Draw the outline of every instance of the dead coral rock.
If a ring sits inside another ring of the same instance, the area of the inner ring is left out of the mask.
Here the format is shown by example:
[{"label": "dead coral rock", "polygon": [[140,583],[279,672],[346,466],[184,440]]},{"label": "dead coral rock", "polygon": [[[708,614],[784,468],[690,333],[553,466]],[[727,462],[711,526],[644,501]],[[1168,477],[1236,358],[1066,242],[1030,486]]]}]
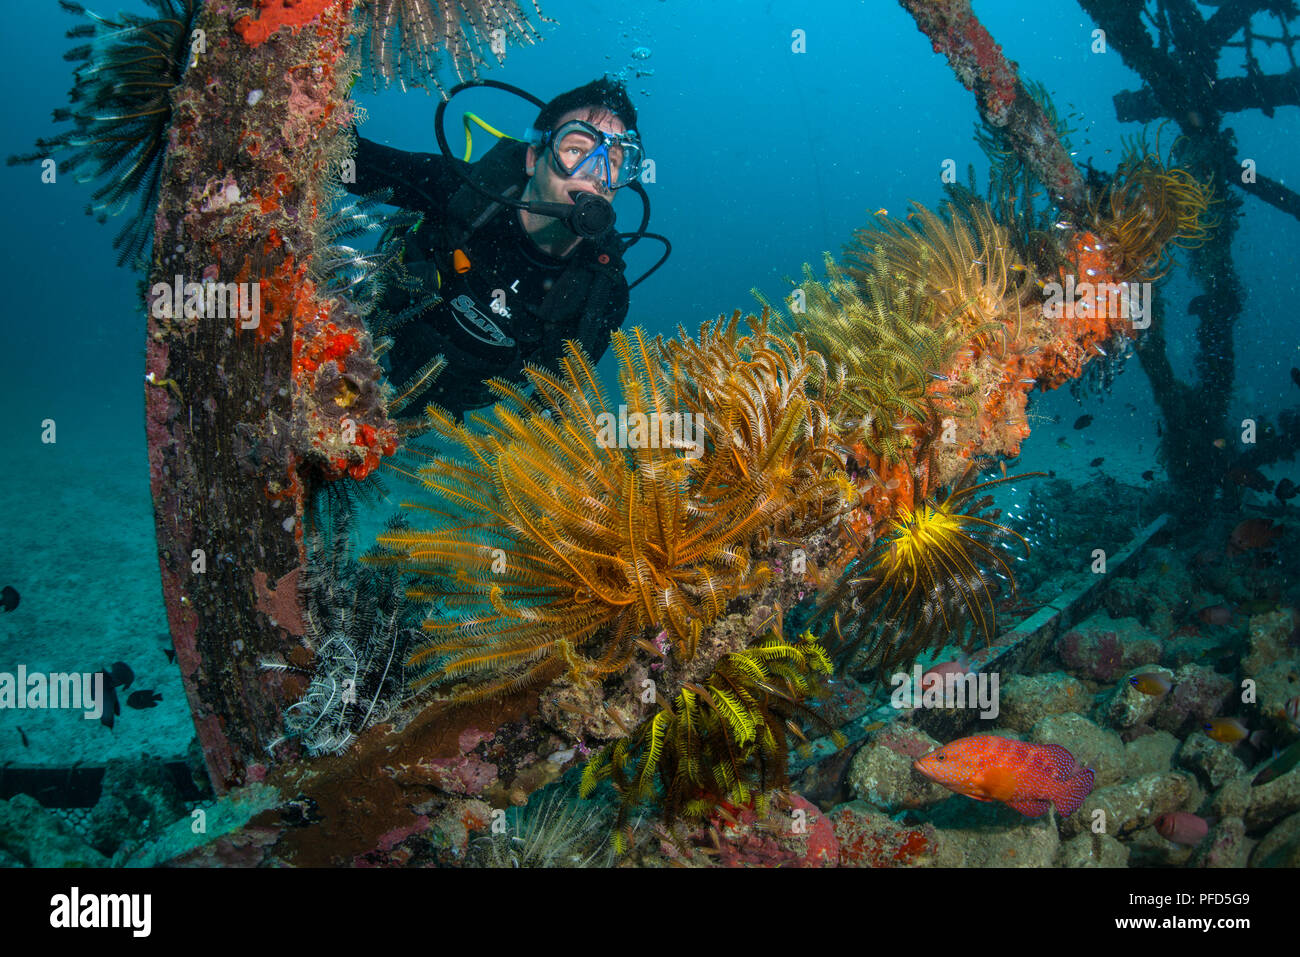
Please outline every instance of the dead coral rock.
[{"label": "dead coral rock", "polygon": [[1133,777],[1164,772],[1172,768],[1174,756],[1180,744],[1177,738],[1165,731],[1159,731],[1144,735],[1128,742],[1125,748],[1126,753],[1127,777]]},{"label": "dead coral rock", "polygon": [[1289,646],[1290,638],[1294,631],[1296,619],[1288,609],[1274,613],[1251,616],[1249,630],[1249,652],[1243,657],[1241,665],[1243,676],[1254,679],[1260,712],[1267,715],[1281,715],[1287,702],[1300,693],[1300,653]]},{"label": "dead coral rock", "polygon": [[1126,776],[1125,747],[1118,734],[1099,727],[1079,714],[1059,714],[1046,717],[1035,723],[1028,739],[1038,743],[1060,745],[1070,751],[1079,765],[1091,768],[1095,771],[1095,787],[1102,787],[1119,782]]},{"label": "dead coral rock", "polygon": [[1011,675],[1001,688],[999,703],[1000,707],[999,720],[1007,726],[1026,733],[1043,717],[1071,712],[1080,713],[1087,711],[1091,705],[1091,697],[1083,683],[1061,672],[1035,675]]},{"label": "dead coral rock", "polygon": [[1250,802],[1252,792],[1251,775],[1244,774],[1223,784],[1210,800],[1209,812],[1218,818],[1235,817],[1244,817]]},{"label": "dead coral rock", "polygon": [[1186,738],[1178,752],[1177,761],[1180,766],[1196,774],[1199,780],[1210,789],[1218,789],[1225,783],[1243,774],[1246,769],[1244,763],[1235,755],[1233,746],[1215,741],[1198,731]]},{"label": "dead coral rock", "polygon": [[1249,859],[1249,865],[1253,867],[1300,867],[1300,813],[1289,816],[1273,828],[1255,847]]},{"label": "dead coral rock", "polygon": [[838,839],[830,819],[800,795],[791,794],[791,808],[770,813],[761,830],[756,825],[756,817],[751,809],[741,809],[739,826],[733,826],[718,820],[714,825],[720,836],[717,859],[719,864],[728,867],[825,867],[838,865],[840,851]]},{"label": "dead coral rock", "polygon": [[1057,830],[1047,818],[1025,819],[1019,826],[995,830],[985,828],[971,829],[943,829],[938,832],[938,843],[935,864],[942,867],[1051,867],[1062,844]]},{"label": "dead coral rock", "polygon": [[1280,610],[1273,613],[1251,616],[1249,627],[1249,650],[1242,660],[1242,670],[1244,674],[1251,675],[1262,672],[1271,665],[1285,661],[1294,662],[1295,652],[1288,647],[1289,640],[1296,627],[1295,619],[1289,610]]},{"label": "dead coral rock", "polygon": [[1246,835],[1244,823],[1240,817],[1229,817],[1218,822],[1211,830],[1207,838],[1197,845],[1189,862],[1191,866],[1210,868],[1242,868],[1247,866],[1254,844]]},{"label": "dead coral rock", "polygon": [[1089,828],[1098,809],[1104,813],[1104,832],[1121,838],[1134,831],[1151,826],[1159,815],[1179,810],[1191,810],[1200,804],[1201,792],[1191,774],[1176,771],[1146,776],[1093,791],[1077,812],[1061,822],[1062,835],[1068,839]]},{"label": "dead coral rock", "polygon": [[872,705],[872,700],[857,681],[836,681],[829,686],[825,695],[810,702],[810,706],[832,727],[840,727],[866,712]]},{"label": "dead coral rock", "polygon": [[467,854],[472,833],[486,830],[491,824],[493,808],[481,799],[453,800],[440,807],[431,808],[431,816],[427,818],[428,826],[424,828],[425,818],[417,818],[415,825],[390,833],[381,841],[380,850],[394,856],[393,864],[403,864],[409,851],[404,842],[423,833],[432,833],[438,835],[439,843],[444,844],[455,859],[463,860]]},{"label": "dead coral rock", "polygon": [[1288,701],[1300,694],[1300,656],[1275,662],[1255,671],[1243,671],[1243,675],[1255,681],[1257,701],[1260,713],[1264,715],[1280,717],[1285,713],[1285,706]]},{"label": "dead coral rock", "polygon": [[1235,689],[1230,678],[1216,673],[1210,668],[1198,665],[1187,665],[1175,672],[1173,689],[1161,699],[1151,722],[1154,726],[1181,737],[1195,730],[1220,713]]},{"label": "dead coral rock", "polygon": [[1251,832],[1256,832],[1300,810],[1300,767],[1296,767],[1280,777],[1261,785],[1252,788],[1250,800],[1245,817],[1246,825]]},{"label": "dead coral rock", "polygon": [[29,795],[18,794],[7,801],[0,801],[0,848],[26,866],[49,868],[82,867],[107,867],[109,860],[88,844],[71,828]]},{"label": "dead coral rock", "polygon": [[1163,698],[1143,693],[1131,683],[1130,679],[1139,674],[1148,672],[1161,675],[1172,681],[1174,673],[1165,668],[1154,666],[1144,666],[1133,670],[1119,679],[1098,710],[1101,721],[1108,726],[1123,729],[1133,728],[1148,721],[1157,709]]},{"label": "dead coral rock", "polygon": [[1225,657],[1225,639],[1220,635],[1198,635],[1182,635],[1166,642],[1162,664],[1175,670],[1189,664],[1202,663]]},{"label": "dead coral rock", "polygon": [[1128,847],[1110,835],[1085,832],[1061,844],[1056,856],[1055,865],[1059,867],[1072,868],[1127,868],[1130,854]]},{"label": "dead coral rock", "polygon": [[1159,662],[1162,651],[1161,643],[1134,618],[1111,619],[1104,615],[1094,615],[1078,627],[1067,632],[1057,639],[1056,651],[1066,671],[1078,678],[1109,683],[1135,667]]},{"label": "dead coral rock", "polygon": [[1116,619],[1130,618],[1152,626],[1153,632],[1158,630],[1160,620],[1168,616],[1170,608],[1179,607],[1182,597],[1173,593],[1172,589],[1161,589],[1158,594],[1150,581],[1131,579],[1119,579],[1111,583],[1102,596],[1103,607],[1110,616]]},{"label": "dead coral rock", "polygon": [[1125,836],[1124,841],[1129,850],[1129,866],[1134,868],[1155,867],[1169,868],[1185,866],[1194,853],[1193,848],[1171,842],[1158,833],[1154,827],[1148,827]]},{"label": "dead coral rock", "polygon": [[112,759],[106,765],[99,799],[90,814],[89,829],[90,842],[101,852],[110,855],[120,848],[129,851],[142,841],[187,815],[186,805],[161,760],[142,755],[136,759]]},{"label": "dead coral rock", "polygon": [[795,789],[813,803],[827,810],[850,799],[847,790],[848,770],[855,755],[851,748],[846,747],[829,757],[809,765],[799,777],[795,785]]},{"label": "dead coral rock", "polygon": [[932,866],[938,834],[931,825],[909,826],[894,821],[888,816],[859,800],[836,808],[830,818],[839,845],[840,867]]},{"label": "dead coral rock", "polygon": [[904,809],[925,807],[950,797],[952,792],[924,778],[911,766],[917,758],[941,745],[922,730],[907,725],[900,725],[883,731],[857,752],[850,767],[848,778],[850,793],[891,814]]},{"label": "dead coral rock", "polygon": [[[629,668],[625,681],[618,682],[614,689],[607,689],[599,683],[555,683],[540,697],[539,714],[547,725],[561,731],[569,741],[608,741],[623,737],[640,723],[647,706],[640,702],[641,681],[651,676],[639,662]],[[660,678],[657,673],[652,680]]]},{"label": "dead coral rock", "polygon": [[1165,653],[1169,654],[1170,640],[1176,628],[1176,623],[1171,609],[1160,602],[1154,602],[1145,620],[1148,627],[1156,638],[1164,643]]}]

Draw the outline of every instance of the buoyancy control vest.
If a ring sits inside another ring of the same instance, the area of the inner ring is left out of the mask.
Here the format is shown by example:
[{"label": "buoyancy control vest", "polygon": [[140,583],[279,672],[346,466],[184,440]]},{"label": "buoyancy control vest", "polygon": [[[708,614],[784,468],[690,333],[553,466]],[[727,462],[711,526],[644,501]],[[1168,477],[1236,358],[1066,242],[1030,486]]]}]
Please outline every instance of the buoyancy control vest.
[{"label": "buoyancy control vest", "polygon": [[[520,221],[518,212],[463,184],[449,197],[442,216],[429,216],[407,242],[406,267],[426,288],[417,294],[402,291],[386,306],[396,312],[433,288],[442,299],[396,330],[390,357],[390,378],[398,387],[438,352],[447,358],[447,369],[410,407],[414,408],[432,400],[456,412],[486,404],[494,398],[481,381],[489,377],[521,378],[524,362],[555,368],[566,339],[577,339],[594,361],[606,350],[609,334],[621,324],[628,310],[628,288],[624,276],[623,243],[613,231],[583,242],[564,260],[548,255],[532,242]],[[490,192],[512,198],[522,194],[525,143],[502,139],[466,171]]]}]

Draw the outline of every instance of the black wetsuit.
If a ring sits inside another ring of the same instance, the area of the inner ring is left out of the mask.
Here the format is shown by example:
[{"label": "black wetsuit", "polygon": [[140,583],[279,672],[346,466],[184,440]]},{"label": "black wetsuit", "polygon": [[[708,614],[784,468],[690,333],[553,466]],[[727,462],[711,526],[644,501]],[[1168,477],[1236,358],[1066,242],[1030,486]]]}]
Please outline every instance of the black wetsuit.
[{"label": "black wetsuit", "polygon": [[[566,339],[577,339],[595,362],[607,348],[610,333],[621,325],[630,306],[621,243],[613,233],[581,243],[563,260],[541,250],[525,232],[517,209],[493,203],[466,185],[449,165],[461,161],[432,154],[403,152],[359,137],[353,193],[367,194],[383,188],[391,190],[391,204],[425,215],[424,223],[407,242],[406,265],[427,287],[414,293],[390,287],[383,306],[394,314],[436,289],[443,299],[393,332],[394,346],[387,354],[390,381],[399,388],[435,355],[444,354],[449,364],[428,389],[414,397],[406,409],[416,411],[433,401],[455,413],[488,404],[495,399],[481,381],[494,376],[521,382],[524,362],[555,369]],[[502,140],[476,164],[460,164],[495,192],[519,197],[527,181],[523,169],[525,144]],[[471,267],[459,276],[454,269],[453,251],[463,250]]]}]

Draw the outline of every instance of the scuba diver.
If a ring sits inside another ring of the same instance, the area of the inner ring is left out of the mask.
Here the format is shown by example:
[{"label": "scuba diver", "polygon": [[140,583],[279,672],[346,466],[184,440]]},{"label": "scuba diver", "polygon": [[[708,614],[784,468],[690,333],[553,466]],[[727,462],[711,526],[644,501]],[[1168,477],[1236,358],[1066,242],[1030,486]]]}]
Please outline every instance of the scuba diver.
[{"label": "scuba diver", "polygon": [[[391,331],[393,345],[385,355],[390,381],[397,387],[403,407],[421,408],[433,401],[455,414],[496,401],[482,380],[496,376],[519,381],[525,362],[555,369],[566,339],[576,339],[595,363],[628,313],[630,289],[663,264],[669,252],[630,286],[625,277],[624,251],[645,235],[669,245],[663,237],[647,232],[649,201],[639,181],[643,152],[636,128],[637,114],[622,85],[606,77],[544,102],[517,88],[486,79],[459,85],[439,106],[434,126],[442,155],[399,151],[358,136],[354,194],[390,190],[389,203],[424,216],[405,246],[405,267],[422,289],[388,288],[383,306],[396,320]],[[457,93],[472,86],[491,86],[522,97],[542,108],[525,141],[506,137],[470,113],[465,117],[468,160],[471,121],[499,138],[490,150],[474,164],[453,157],[442,125],[446,106]],[[641,226],[636,233],[615,233],[612,200],[616,191],[631,186],[644,203]],[[439,354],[447,359],[446,369],[436,377],[431,372]]]}]

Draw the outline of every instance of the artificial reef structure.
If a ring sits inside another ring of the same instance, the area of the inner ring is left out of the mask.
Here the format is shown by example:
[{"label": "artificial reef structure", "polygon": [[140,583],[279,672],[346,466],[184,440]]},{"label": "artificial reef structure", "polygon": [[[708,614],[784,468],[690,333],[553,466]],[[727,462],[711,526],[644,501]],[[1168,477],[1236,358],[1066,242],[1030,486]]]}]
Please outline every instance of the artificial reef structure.
[{"label": "artificial reef structure", "polygon": [[[611,785],[619,798],[615,843],[625,842],[631,816],[655,807],[665,820],[700,820],[718,806],[761,808],[788,783],[789,756],[833,728],[818,710],[831,673],[881,675],[949,642],[971,646],[994,636],[996,601],[1015,591],[1003,544],[1024,544],[991,510],[986,490],[1013,479],[996,468],[1030,435],[1027,395],[1073,381],[1136,335],[1130,291],[1168,269],[1174,248],[1203,246],[1217,227],[1221,189],[1137,141],[1111,175],[1090,180],[1073,165],[1048,98],[1020,76],[964,1],[902,3],[975,96],[995,166],[988,192],[957,186],[942,208],[879,216],[777,302],[653,339],[637,328],[614,333],[618,381],[603,383],[575,344],[552,370],[529,369],[526,382],[493,382],[497,405],[459,421],[436,407],[412,417],[378,367],[383,325],[365,291],[400,260],[400,229],[372,253],[342,242],[373,225],[364,209],[338,214],[352,147],[352,78],[431,85],[445,62],[460,76],[538,34],[515,2],[258,0],[255,4],[152,0],[156,17],[90,20],[82,60],[112,69],[79,71],[68,133],[37,147],[68,150],[105,177],[127,164],[132,177],[98,198],[121,206],[143,192],[142,213],[121,248],[147,265],[147,427],[160,565],[171,631],[211,780],[229,812],[202,844],[152,852],[198,862],[424,863],[434,833],[451,846],[586,756],[583,793]],[[358,563],[346,551],[350,514],[385,462],[416,480],[408,511]],[[136,150],[95,158],[123,123]],[[140,81],[140,62],[167,67],[167,83]]]}]

